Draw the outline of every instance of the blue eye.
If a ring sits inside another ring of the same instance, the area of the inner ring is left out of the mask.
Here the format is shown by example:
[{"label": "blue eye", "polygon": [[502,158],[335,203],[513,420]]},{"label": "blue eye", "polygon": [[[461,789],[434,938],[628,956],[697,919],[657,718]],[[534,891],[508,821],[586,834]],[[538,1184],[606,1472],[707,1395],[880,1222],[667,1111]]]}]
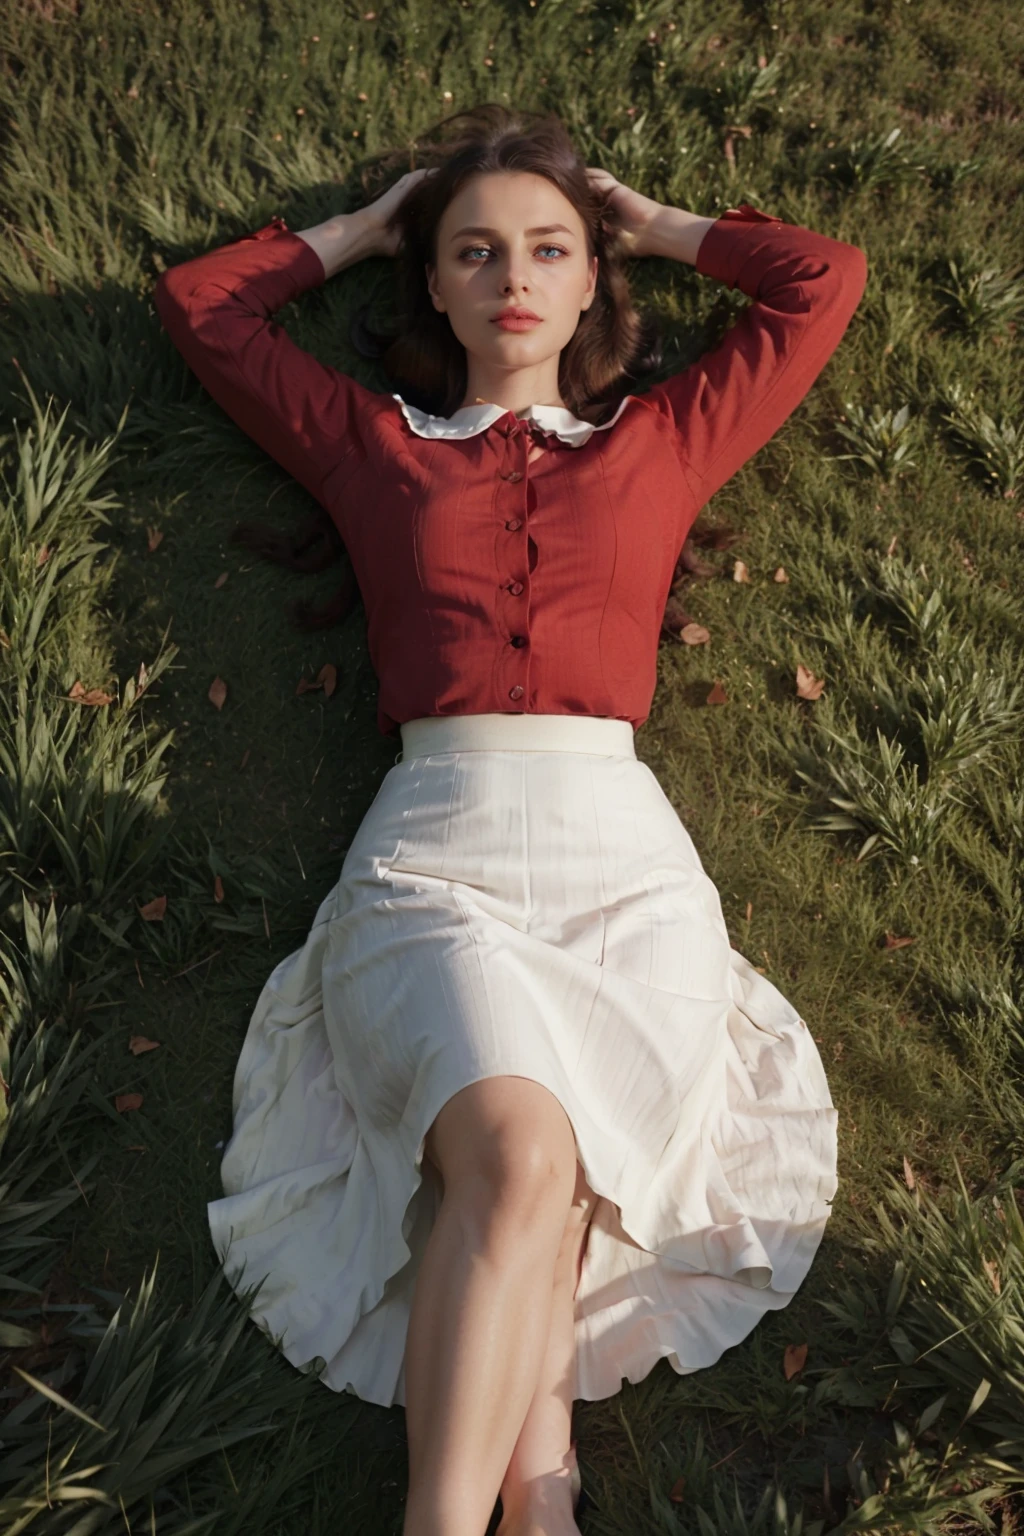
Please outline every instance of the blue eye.
[{"label": "blue eye", "polygon": [[[467,247],[460,251],[459,256],[460,261],[476,252],[490,252],[491,248],[485,245],[476,245]],[[559,245],[546,243],[537,249],[542,250],[558,252],[562,257],[568,254],[566,250]]]}]

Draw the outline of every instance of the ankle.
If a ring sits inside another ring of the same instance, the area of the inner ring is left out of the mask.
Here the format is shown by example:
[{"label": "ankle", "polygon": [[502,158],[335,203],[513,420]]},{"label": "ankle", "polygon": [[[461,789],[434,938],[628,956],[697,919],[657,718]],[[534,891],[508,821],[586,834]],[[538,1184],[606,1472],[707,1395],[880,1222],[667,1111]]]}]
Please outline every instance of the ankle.
[{"label": "ankle", "polygon": [[576,1457],[567,1455],[565,1464],[527,1479],[504,1484],[500,1490],[503,1513],[502,1528],[520,1529],[534,1523],[540,1525],[554,1517],[572,1515],[574,1498],[573,1475]]}]

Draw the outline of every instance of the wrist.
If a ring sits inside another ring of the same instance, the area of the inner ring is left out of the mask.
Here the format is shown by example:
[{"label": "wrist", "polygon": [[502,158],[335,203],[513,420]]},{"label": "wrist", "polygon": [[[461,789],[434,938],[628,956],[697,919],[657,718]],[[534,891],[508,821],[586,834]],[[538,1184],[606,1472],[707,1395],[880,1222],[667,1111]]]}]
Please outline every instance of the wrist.
[{"label": "wrist", "polygon": [[320,257],[327,278],[363,259],[381,253],[381,232],[366,215],[368,210],[362,209],[348,213],[335,215],[316,226],[296,232]]},{"label": "wrist", "polygon": [[716,221],[714,217],[704,217],[683,209],[662,205],[649,221],[642,234],[640,254],[658,256],[695,264],[699,247],[706,233]]}]

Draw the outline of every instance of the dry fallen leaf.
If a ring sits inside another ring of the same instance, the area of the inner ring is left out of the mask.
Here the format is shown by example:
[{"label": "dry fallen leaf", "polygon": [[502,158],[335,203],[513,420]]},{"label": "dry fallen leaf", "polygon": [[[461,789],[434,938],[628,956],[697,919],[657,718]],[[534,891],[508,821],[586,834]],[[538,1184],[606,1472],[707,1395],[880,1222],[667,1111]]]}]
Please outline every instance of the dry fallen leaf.
[{"label": "dry fallen leaf", "polygon": [[885,935],[884,947],[889,950],[893,950],[903,948],[911,945],[917,941],[912,937],[898,937],[887,931]]},{"label": "dry fallen leaf", "polygon": [[148,552],[153,552],[161,542],[164,536],[163,532],[153,526],[146,525]]},{"label": "dry fallen leaf", "polygon": [[747,564],[738,558],[733,565],[732,578],[735,582],[742,583],[747,583],[750,579]]},{"label": "dry fallen leaf", "polygon": [[227,695],[227,685],[223,679],[218,676],[212,682],[208,691],[208,697],[218,710],[222,709],[224,703]]},{"label": "dry fallen leaf", "polygon": [[219,874],[215,876],[214,887],[214,898],[217,903],[223,902],[225,893],[221,876]]},{"label": "dry fallen leaf", "polygon": [[751,921],[753,913],[753,907],[752,902],[748,901],[746,905],[746,909],[745,918],[748,923]]},{"label": "dry fallen leaf", "polygon": [[683,1501],[685,1491],[686,1481],[683,1476],[679,1476],[673,1484],[668,1496],[670,1501],[678,1503]]},{"label": "dry fallen leaf", "polygon": [[728,697],[721,683],[716,680],[706,699],[706,703],[710,705],[718,705],[728,703]]},{"label": "dry fallen leaf", "polygon": [[774,573],[773,578],[774,582],[779,583],[788,583],[789,579],[788,575],[784,567],[779,566]]},{"label": "dry fallen leaf", "polygon": [[903,1169],[905,1182],[908,1189],[912,1191],[915,1187],[916,1183],[916,1179],[911,1165],[908,1158],[904,1154],[903,1161]]},{"label": "dry fallen leaf", "polygon": [[307,692],[323,689],[325,696],[330,696],[336,690],[337,670],[332,663],[324,663],[314,681],[304,677],[300,678],[295,694],[301,695]]},{"label": "dry fallen leaf", "polygon": [[44,545],[40,547],[37,556],[37,568],[45,564],[49,558],[51,551],[50,546]]},{"label": "dry fallen leaf", "polygon": [[807,700],[817,700],[821,695],[824,689],[824,680],[818,678],[802,664],[798,664],[796,671],[796,690],[798,697]]},{"label": "dry fallen leaf", "polygon": [[709,643],[711,633],[703,626],[694,621],[685,625],[680,631],[680,637],[685,644],[693,646]]},{"label": "dry fallen leaf", "polygon": [[165,894],[151,900],[139,909],[139,915],[147,921],[162,920],[165,914],[167,905],[167,898]]},{"label": "dry fallen leaf", "polygon": [[76,680],[67,696],[71,700],[90,706],[102,706],[114,702],[114,696],[99,688],[85,689],[79,680]]},{"label": "dry fallen leaf", "polygon": [[119,1095],[115,1097],[115,1107],[118,1112],[122,1112],[134,1110],[140,1108],[143,1102],[143,1096],[139,1093],[129,1093]]},{"label": "dry fallen leaf", "polygon": [[221,588],[226,582],[229,576],[229,572],[225,570],[218,576],[213,584],[214,588],[217,589]]},{"label": "dry fallen leaf", "polygon": [[784,1354],[784,1374],[787,1381],[793,1379],[804,1367],[808,1353],[808,1345],[804,1343],[799,1345],[787,1345]]},{"label": "dry fallen leaf", "polygon": [[1001,1291],[1001,1282],[998,1268],[994,1260],[984,1260],[983,1265],[993,1290],[997,1297]]},{"label": "dry fallen leaf", "polygon": [[151,1040],[144,1036],[140,1035],[134,1035],[130,1037],[128,1044],[132,1054],[137,1055],[159,1047],[161,1043],[156,1041]]}]

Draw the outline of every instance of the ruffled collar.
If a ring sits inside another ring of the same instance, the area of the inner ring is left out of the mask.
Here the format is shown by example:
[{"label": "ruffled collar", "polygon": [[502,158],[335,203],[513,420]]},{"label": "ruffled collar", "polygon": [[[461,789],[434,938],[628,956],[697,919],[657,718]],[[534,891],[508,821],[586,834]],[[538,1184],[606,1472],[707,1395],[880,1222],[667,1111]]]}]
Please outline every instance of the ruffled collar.
[{"label": "ruffled collar", "polygon": [[[460,408],[449,417],[437,416],[409,404],[398,394],[394,394],[412,431],[423,438],[463,439],[484,431],[495,422],[511,413],[496,403],[480,403]],[[579,447],[586,443],[594,431],[606,430],[615,424],[632,397],[627,395],[620,403],[612,418],[599,426],[582,420],[564,407],[531,405],[519,419],[534,424],[541,432],[553,434],[570,446]]]}]

